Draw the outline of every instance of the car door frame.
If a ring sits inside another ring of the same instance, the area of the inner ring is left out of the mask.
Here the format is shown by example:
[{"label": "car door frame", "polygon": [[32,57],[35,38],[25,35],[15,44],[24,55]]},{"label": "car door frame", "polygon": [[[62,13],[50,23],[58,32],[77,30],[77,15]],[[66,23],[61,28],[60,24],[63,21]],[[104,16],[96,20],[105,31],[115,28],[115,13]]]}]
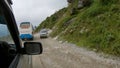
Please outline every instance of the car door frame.
[{"label": "car door frame", "polygon": [[13,4],[9,2],[11,1],[5,0],[0,0],[0,6],[2,6],[4,13],[5,19],[6,17],[6,23],[11,35],[16,46],[17,53],[14,59],[11,63],[9,67],[10,68],[16,68],[19,62],[19,61],[21,54],[20,55],[21,51],[21,45],[22,45],[19,37],[19,33],[15,19],[12,11],[11,4]]}]

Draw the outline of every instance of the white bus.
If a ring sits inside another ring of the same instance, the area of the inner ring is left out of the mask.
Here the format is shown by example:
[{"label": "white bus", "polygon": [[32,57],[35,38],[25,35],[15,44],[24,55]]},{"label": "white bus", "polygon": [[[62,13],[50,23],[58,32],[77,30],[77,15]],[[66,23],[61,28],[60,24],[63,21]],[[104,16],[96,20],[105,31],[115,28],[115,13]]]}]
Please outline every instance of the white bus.
[{"label": "white bus", "polygon": [[29,22],[22,22],[20,25],[19,31],[20,33],[20,38],[23,40],[33,40],[34,36],[33,35],[33,25]]}]

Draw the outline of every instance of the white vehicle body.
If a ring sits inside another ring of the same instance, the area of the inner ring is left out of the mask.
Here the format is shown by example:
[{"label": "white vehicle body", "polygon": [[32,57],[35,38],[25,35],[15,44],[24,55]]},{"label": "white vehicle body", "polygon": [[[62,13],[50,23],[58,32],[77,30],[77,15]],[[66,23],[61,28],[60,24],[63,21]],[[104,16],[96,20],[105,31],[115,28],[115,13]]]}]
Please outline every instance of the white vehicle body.
[{"label": "white vehicle body", "polygon": [[20,38],[23,39],[31,39],[32,41],[33,37],[33,25],[29,22],[22,22],[20,25],[19,31],[20,33]]},{"label": "white vehicle body", "polygon": [[42,29],[40,32],[40,38],[45,37],[47,38],[48,36],[48,31],[46,29]]}]

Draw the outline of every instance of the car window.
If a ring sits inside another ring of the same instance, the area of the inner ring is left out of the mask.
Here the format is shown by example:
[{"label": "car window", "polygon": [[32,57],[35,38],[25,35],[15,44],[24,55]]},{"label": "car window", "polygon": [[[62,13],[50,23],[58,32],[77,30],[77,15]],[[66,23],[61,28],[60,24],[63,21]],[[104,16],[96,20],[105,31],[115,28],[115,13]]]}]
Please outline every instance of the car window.
[{"label": "car window", "polygon": [[46,33],[48,31],[41,31],[42,33]]},{"label": "car window", "polygon": [[0,8],[0,41],[5,41],[11,44],[14,44],[13,40],[11,36],[6,23],[6,18],[5,20],[4,16],[1,6]]},{"label": "car window", "polygon": [[48,31],[45,29],[41,29],[40,32],[42,33],[46,33]]}]

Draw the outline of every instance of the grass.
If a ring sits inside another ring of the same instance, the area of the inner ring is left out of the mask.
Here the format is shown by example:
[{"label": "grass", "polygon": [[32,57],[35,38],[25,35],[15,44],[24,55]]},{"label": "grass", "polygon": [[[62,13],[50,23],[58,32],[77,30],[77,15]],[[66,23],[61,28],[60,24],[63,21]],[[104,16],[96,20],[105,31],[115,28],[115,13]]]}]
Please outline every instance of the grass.
[{"label": "grass", "polygon": [[[59,35],[60,40],[61,39],[63,39],[69,42],[71,42],[77,45],[78,46],[86,47],[90,49],[96,49],[97,52],[102,52],[113,55],[118,56],[120,56],[120,7],[120,0],[92,0],[92,4],[81,9],[77,9],[78,1],[79,0],[75,0],[71,5],[70,3],[68,7],[57,12],[53,15],[44,21],[43,22],[38,29],[43,27],[43,26],[54,30],[53,31],[51,34],[52,37]],[[76,9],[75,14],[71,15],[71,13],[70,13],[72,8],[74,8]],[[70,21],[71,21],[71,23],[66,25],[65,27],[64,23],[65,24]],[[53,18],[57,16],[60,16],[56,18],[58,19]],[[54,24],[55,25],[52,25],[50,24]],[[47,20],[50,19],[52,20]],[[45,25],[48,24],[49,24],[49,25]],[[48,22],[50,23],[47,23]]]}]

